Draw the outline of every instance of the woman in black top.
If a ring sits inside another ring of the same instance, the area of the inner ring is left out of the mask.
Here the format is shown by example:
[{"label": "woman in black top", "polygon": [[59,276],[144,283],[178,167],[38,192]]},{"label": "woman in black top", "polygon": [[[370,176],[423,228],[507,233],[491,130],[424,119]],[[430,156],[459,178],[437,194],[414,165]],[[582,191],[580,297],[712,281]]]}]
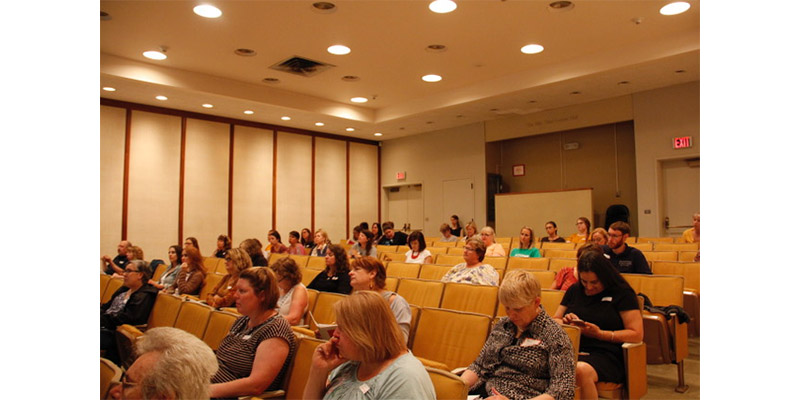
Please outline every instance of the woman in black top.
[{"label": "woman in black top", "polygon": [[450,231],[452,235],[456,237],[461,237],[462,227],[460,223],[459,218],[457,215],[452,215],[450,219],[451,224]]},{"label": "woman in black top", "polygon": [[326,269],[320,272],[307,287],[308,289],[345,294],[349,294],[352,289],[350,283],[349,268],[349,264],[346,252],[340,245],[328,245],[325,259]]},{"label": "woman in black top", "polygon": [[548,236],[541,238],[540,242],[544,243],[545,242],[559,242],[563,243],[567,241],[558,235],[558,231],[556,223],[553,221],[548,221],[545,225],[545,229],[548,235]]},{"label": "woman in black top", "polygon": [[217,247],[214,252],[214,257],[224,259],[228,251],[232,247],[230,238],[226,234],[222,234],[218,236]]}]

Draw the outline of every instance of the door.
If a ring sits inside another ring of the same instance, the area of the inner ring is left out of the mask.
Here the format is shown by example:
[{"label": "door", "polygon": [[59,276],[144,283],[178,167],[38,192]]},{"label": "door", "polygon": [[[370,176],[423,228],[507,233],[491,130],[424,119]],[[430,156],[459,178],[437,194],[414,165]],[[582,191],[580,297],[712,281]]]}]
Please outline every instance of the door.
[{"label": "door", "polygon": [[385,220],[393,222],[396,230],[402,230],[404,225],[410,224],[410,230],[423,230],[423,209],[422,184],[407,185],[384,188],[387,192],[387,216]]},{"label": "door", "polygon": [[700,210],[700,162],[699,158],[660,161],[661,179],[660,196],[662,200],[661,213],[661,236],[667,236],[676,237],[681,235],[684,230],[692,227],[692,215]]},{"label": "door", "polygon": [[[442,204],[443,208],[440,220],[436,226],[436,231],[442,223],[450,223],[450,216],[457,215],[462,226],[475,219],[475,199],[473,181],[472,179],[459,179],[453,180],[443,181],[442,194]],[[478,224],[480,230],[482,225]]]}]

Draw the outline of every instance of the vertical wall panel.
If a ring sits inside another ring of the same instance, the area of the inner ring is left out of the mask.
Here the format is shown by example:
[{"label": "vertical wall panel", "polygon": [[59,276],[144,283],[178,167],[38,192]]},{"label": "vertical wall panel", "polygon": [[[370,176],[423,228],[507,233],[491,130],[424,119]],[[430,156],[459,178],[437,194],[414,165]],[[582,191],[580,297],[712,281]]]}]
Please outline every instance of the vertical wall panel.
[{"label": "vertical wall panel", "polygon": [[232,230],[233,245],[237,246],[240,242],[248,238],[257,238],[265,244],[268,231],[272,225],[272,190],[273,168],[273,131],[248,127],[236,126],[234,134],[233,193]]},{"label": "vertical wall panel", "polygon": [[198,240],[201,252],[205,256],[211,255],[211,251],[216,248],[216,240],[219,234],[227,233],[228,225],[228,181],[229,159],[229,139],[230,125],[221,123],[188,119],[186,131],[183,232],[184,237],[195,236]]},{"label": "vertical wall panel", "polygon": [[[304,227],[311,227],[311,192],[312,138],[308,136],[278,132],[277,145],[276,187],[276,220],[274,224],[281,236],[284,243],[288,243],[288,232],[295,230],[299,231]],[[262,243],[266,243],[267,231],[262,234]],[[317,188],[323,183],[317,182]],[[322,200],[317,195],[318,203]]]},{"label": "vertical wall panel", "polygon": [[178,224],[178,215],[181,121],[180,117],[137,111],[131,113],[131,129],[128,216],[128,238],[136,245],[142,248],[146,260],[157,258],[166,260],[169,246],[176,243]]},{"label": "vertical wall panel", "polygon": [[349,211],[350,219],[348,226],[352,227],[362,222],[372,223],[378,221],[378,167],[378,150],[377,146],[355,143],[350,143],[350,203]]},{"label": "vertical wall panel", "polygon": [[125,139],[126,110],[121,108],[101,106],[100,111],[100,235],[100,249],[99,254],[104,254],[112,257],[116,256],[116,247],[121,239],[123,182]]},{"label": "vertical wall panel", "polygon": [[348,226],[346,218],[346,181],[347,177],[346,160],[346,142],[337,140],[317,138],[315,152],[315,202],[314,206],[315,218],[315,227],[324,229],[334,243],[347,238],[352,229]]}]

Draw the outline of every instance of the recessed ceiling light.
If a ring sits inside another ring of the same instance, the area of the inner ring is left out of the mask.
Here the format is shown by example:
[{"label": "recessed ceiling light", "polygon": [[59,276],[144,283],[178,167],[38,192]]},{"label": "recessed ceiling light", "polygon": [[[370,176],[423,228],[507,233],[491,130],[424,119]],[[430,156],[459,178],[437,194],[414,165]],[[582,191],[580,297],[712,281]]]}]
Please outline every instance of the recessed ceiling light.
[{"label": "recessed ceiling light", "polygon": [[116,89],[112,87],[103,87],[102,90],[111,92],[116,91]]},{"label": "recessed ceiling light", "polygon": [[351,102],[358,103],[364,103],[368,101],[368,99],[364,97],[354,97],[350,99]]},{"label": "recessed ceiling light", "polygon": [[426,48],[427,51],[434,52],[443,52],[447,50],[446,46],[445,45],[437,44],[431,44],[433,45],[428,45]]},{"label": "recessed ceiling light", "polygon": [[549,4],[549,10],[552,11],[566,11],[570,10],[574,8],[574,4],[572,2],[568,1],[555,1]]},{"label": "recessed ceiling light", "polygon": [[373,136],[382,136],[383,134],[379,132],[377,132],[373,134],[375,135]]},{"label": "recessed ceiling light", "polygon": [[246,110],[242,113],[249,115],[255,114],[254,113],[254,111],[250,110]]},{"label": "recessed ceiling light", "polygon": [[331,13],[335,11],[336,9],[336,5],[332,3],[328,2],[316,2],[312,4],[312,6],[314,10],[322,13]]},{"label": "recessed ceiling light", "polygon": [[355,82],[360,80],[359,76],[347,75],[340,78],[344,81],[349,82]]},{"label": "recessed ceiling light", "polygon": [[349,47],[342,45],[333,45],[329,47],[328,47],[327,51],[331,54],[338,55],[344,55],[348,54],[352,51]]},{"label": "recessed ceiling light", "polygon": [[582,93],[579,91],[574,91],[569,94],[574,95],[578,95]]},{"label": "recessed ceiling light", "polygon": [[680,14],[688,10],[692,6],[687,2],[673,2],[662,7],[659,12],[663,15],[675,15]]},{"label": "recessed ceiling light", "polygon": [[321,122],[316,122],[315,125],[318,126],[324,126],[325,124]]},{"label": "recessed ceiling light", "polygon": [[149,59],[156,60],[163,60],[167,58],[166,54],[160,51],[145,51],[144,53],[143,51],[143,56]]},{"label": "recessed ceiling light", "polygon": [[159,95],[155,97],[157,100],[164,101],[168,100],[167,96]]},{"label": "recessed ceiling light", "polygon": [[205,104],[203,104],[202,107],[207,108],[211,108],[215,107],[211,104],[207,103]]},{"label": "recessed ceiling light", "polygon": [[525,54],[536,54],[542,52],[544,49],[544,47],[540,45],[536,44],[529,44],[527,45],[526,45],[521,48],[521,52]]},{"label": "recessed ceiling light", "polygon": [[271,77],[267,77],[262,80],[262,82],[272,84],[278,83],[281,81],[277,78]]},{"label": "recessed ceiling light", "polygon": [[240,56],[249,57],[255,56],[257,53],[255,50],[251,49],[243,48],[239,48],[234,51],[234,53]]},{"label": "recessed ceiling light", "polygon": [[200,16],[207,18],[219,18],[222,14],[221,10],[211,5],[206,4],[202,4],[197,6],[193,8],[194,13]]},{"label": "recessed ceiling light", "polygon": [[282,120],[287,121],[291,120],[291,117],[286,116],[282,116],[281,119]]},{"label": "recessed ceiling light", "polygon": [[355,129],[351,127],[349,127],[345,129],[347,130],[345,131],[351,132],[355,131]]},{"label": "recessed ceiling light", "polygon": [[426,82],[438,82],[442,80],[442,77],[438,75],[433,74],[429,74],[422,77],[422,80]]},{"label": "recessed ceiling light", "polygon": [[429,9],[434,12],[439,13],[448,13],[453,11],[457,8],[457,4],[451,0],[434,0],[429,5]]}]

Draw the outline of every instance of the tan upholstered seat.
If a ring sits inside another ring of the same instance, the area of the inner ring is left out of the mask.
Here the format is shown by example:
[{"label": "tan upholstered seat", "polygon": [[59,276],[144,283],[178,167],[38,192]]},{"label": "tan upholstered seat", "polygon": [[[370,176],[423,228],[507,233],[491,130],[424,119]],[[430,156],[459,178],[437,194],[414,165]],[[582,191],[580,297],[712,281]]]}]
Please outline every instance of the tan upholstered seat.
[{"label": "tan upholstered seat", "polygon": [[463,256],[463,250],[462,248],[458,255],[444,254],[437,254],[435,262],[436,264],[445,265],[449,265],[453,266],[465,262]]},{"label": "tan upholstered seat", "polygon": [[422,264],[400,262],[398,261],[390,261],[386,267],[386,272],[387,276],[393,277],[404,278],[417,278]]},{"label": "tan upholstered seat", "polygon": [[326,268],[325,259],[325,257],[313,256],[309,256],[308,263],[307,261],[306,267],[307,269],[322,270]]},{"label": "tan upholstered seat", "polygon": [[564,243],[558,242],[541,242],[541,249],[569,250],[575,250],[575,243],[568,242]]},{"label": "tan upholstered seat", "polygon": [[497,286],[478,285],[463,283],[446,282],[440,305],[440,308],[454,310],[477,313],[493,316],[496,308],[498,288]]},{"label": "tan upholstered seat", "polygon": [[576,268],[577,266],[577,258],[549,258],[550,261],[549,266],[549,270],[557,272],[565,267],[569,267]]},{"label": "tan upholstered seat", "polygon": [[441,280],[448,271],[453,268],[453,265],[424,264],[423,264],[420,270],[418,279],[435,280]]},{"label": "tan upholstered seat", "polygon": [[204,257],[203,262],[204,268],[205,266],[205,270],[209,273],[217,271],[219,264],[223,264],[223,272],[224,270],[225,259],[215,257],[211,257]]},{"label": "tan upholstered seat", "polygon": [[181,306],[173,326],[188,332],[201,339],[202,339],[204,333],[211,315],[214,310],[209,305],[191,300],[186,300],[186,302]]},{"label": "tan upholstered seat", "polygon": [[466,399],[469,389],[460,377],[450,372],[435,368],[429,367],[425,367],[433,384],[437,399],[441,400],[456,399]]},{"label": "tan upholstered seat", "polygon": [[438,280],[428,280],[404,278],[399,283],[397,293],[405,299],[410,304],[416,305],[420,307],[439,307],[444,290],[445,284]]},{"label": "tan upholstered seat", "polygon": [[658,242],[654,244],[653,251],[695,251],[699,250],[699,243],[668,243]]},{"label": "tan upholstered seat", "polygon": [[315,301],[313,311],[313,316],[317,323],[324,324],[330,324],[335,322],[335,313],[333,307],[333,305],[347,296],[343,294],[327,292],[319,292]]},{"label": "tan upholstered seat", "polygon": [[478,355],[486,340],[491,322],[491,317],[486,315],[434,308],[421,308],[419,316],[413,334],[410,347],[414,355],[418,357],[427,366],[432,366],[446,370],[451,370],[457,367],[468,366]]},{"label": "tan upholstered seat", "polygon": [[101,300],[101,305],[109,301],[113,295],[119,288],[123,286],[123,279],[119,278],[111,278],[108,283],[102,295]]},{"label": "tan upholstered seat", "polygon": [[122,374],[122,370],[115,364],[109,360],[101,357],[100,360],[100,399],[107,399],[109,391],[114,384],[120,382]]},{"label": "tan upholstered seat", "polygon": [[543,249],[543,256],[549,258],[577,258],[577,250],[572,250],[550,249]]},{"label": "tan upholstered seat", "polygon": [[229,332],[231,327],[239,315],[224,311],[213,311],[210,316],[204,333],[202,339],[212,350],[216,351],[221,341]]},{"label": "tan upholstered seat", "polygon": [[678,251],[644,251],[642,252],[648,262],[661,261],[678,261]]},{"label": "tan upholstered seat", "polygon": [[549,268],[550,259],[546,258],[539,257],[535,258],[521,257],[509,257],[506,266],[507,273],[515,269],[545,270]]}]

